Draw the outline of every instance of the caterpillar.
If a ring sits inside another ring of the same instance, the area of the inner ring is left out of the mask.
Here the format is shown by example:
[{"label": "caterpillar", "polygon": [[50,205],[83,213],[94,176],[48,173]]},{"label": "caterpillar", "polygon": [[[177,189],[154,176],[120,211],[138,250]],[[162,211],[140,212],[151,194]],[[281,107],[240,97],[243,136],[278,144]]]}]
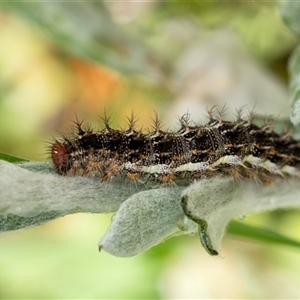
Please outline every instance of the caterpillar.
[{"label": "caterpillar", "polygon": [[266,184],[273,182],[277,178],[300,177],[300,141],[295,140],[288,134],[277,134],[269,123],[259,127],[252,122],[253,117],[251,113],[248,118],[243,118],[240,111],[235,121],[225,121],[221,113],[217,115],[209,110],[208,122],[204,125],[196,125],[191,122],[187,113],[179,119],[180,125],[179,131],[174,132],[162,130],[162,121],[156,116],[153,122],[153,130],[146,132],[136,129],[136,119],[133,114],[128,119],[128,128],[123,130],[110,128],[110,117],[104,116],[103,120],[104,128],[99,131],[89,128],[84,129],[81,122],[75,121],[75,132],[69,136],[63,135],[61,139],[55,139],[49,150],[57,174],[65,175],[70,173],[74,175],[79,174],[86,175],[92,172],[99,173],[103,182],[120,175],[132,180],[140,180],[146,177],[162,183],[171,183],[181,178],[196,180],[209,176],[213,176],[220,172],[236,178],[252,178]]}]

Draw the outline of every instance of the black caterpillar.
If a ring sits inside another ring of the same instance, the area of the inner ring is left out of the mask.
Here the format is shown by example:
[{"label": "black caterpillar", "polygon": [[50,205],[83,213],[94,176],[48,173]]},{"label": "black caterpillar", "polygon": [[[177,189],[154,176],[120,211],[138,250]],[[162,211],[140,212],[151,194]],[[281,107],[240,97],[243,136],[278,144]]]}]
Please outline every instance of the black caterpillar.
[{"label": "black caterpillar", "polygon": [[179,178],[199,179],[204,176],[212,176],[218,172],[222,172],[234,177],[245,178],[253,178],[265,183],[270,183],[278,177],[288,178],[293,176],[300,177],[300,142],[295,140],[289,134],[277,134],[269,124],[260,127],[252,123],[252,115],[246,119],[242,118],[240,112],[235,122],[223,121],[222,114],[215,116],[212,110],[209,114],[209,120],[207,124],[198,126],[192,125],[187,114],[180,118],[181,128],[176,132],[162,131],[161,120],[156,116],[153,127],[153,131],[146,133],[135,129],[136,120],[133,114],[128,120],[128,128],[124,130],[117,130],[110,127],[108,116],[103,118],[104,128],[100,131],[89,129],[84,129],[81,122],[75,121],[77,134],[73,134],[70,138],[65,136],[60,140],[55,140],[50,149],[52,159],[57,173],[64,175],[70,172],[74,175],[78,173],[85,175],[91,172],[99,172],[103,182],[120,174],[132,180],[138,180],[147,176],[164,183],[172,182]]}]

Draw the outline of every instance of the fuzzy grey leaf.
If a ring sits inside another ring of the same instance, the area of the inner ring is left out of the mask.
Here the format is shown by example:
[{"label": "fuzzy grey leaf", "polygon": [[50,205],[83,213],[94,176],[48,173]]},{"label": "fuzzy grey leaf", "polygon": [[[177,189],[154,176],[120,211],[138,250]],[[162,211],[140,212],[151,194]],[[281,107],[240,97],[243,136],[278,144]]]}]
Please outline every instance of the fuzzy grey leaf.
[{"label": "fuzzy grey leaf", "polygon": [[290,99],[292,108],[291,109],[290,119],[292,123],[296,126],[300,124],[300,78],[299,74],[300,68],[300,47],[298,47],[294,52],[289,62],[290,87]]},{"label": "fuzzy grey leaf", "polygon": [[107,232],[100,242],[100,248],[116,256],[132,256],[146,250],[168,238],[176,234],[189,233],[195,232],[198,226],[200,240],[210,255],[220,254],[221,241],[228,223],[231,219],[239,215],[243,216],[254,213],[281,208],[297,207],[300,203],[300,192],[297,179],[283,180],[278,179],[275,184],[265,186],[253,181],[239,181],[227,176],[220,175],[198,181],[186,188],[185,184],[176,186],[151,188],[141,185],[126,184],[116,180],[106,183],[101,183],[98,178],[76,177],[63,177],[55,174],[50,164],[42,163],[26,163],[15,165],[0,160],[0,231],[13,230],[41,224],[52,219],[68,214],[79,212],[91,212],[96,213],[117,212]]},{"label": "fuzzy grey leaf", "polygon": [[123,201],[136,192],[140,191],[143,187],[129,185],[116,181],[105,183],[101,183],[99,178],[75,177],[64,177],[56,174],[50,164],[44,163],[26,163],[15,165],[4,161],[0,161],[0,189],[1,193],[0,202],[0,231],[11,230],[40,224],[55,218],[68,214],[79,212],[85,212],[102,213],[115,212]]},{"label": "fuzzy grey leaf", "polygon": [[174,233],[178,230],[176,222],[183,218],[183,214],[180,205],[180,199],[181,189],[175,188],[173,190],[167,188],[163,189],[142,192],[134,195],[121,205],[104,237],[101,239],[99,248],[117,256],[133,256],[155,245]]},{"label": "fuzzy grey leaf", "polygon": [[179,231],[178,224],[183,220],[183,212],[180,203],[180,196],[183,188],[179,187],[171,187],[141,192],[134,195],[124,202],[114,217],[109,229],[99,243],[99,248],[104,250],[116,256],[132,256],[144,251],[161,242],[167,238],[175,234]]},{"label": "fuzzy grey leaf", "polygon": [[300,203],[300,196],[299,183],[296,179],[286,180],[282,180],[278,179],[274,184],[267,186],[263,186],[257,182],[249,181],[240,182],[230,177],[220,175],[213,178],[205,179],[197,182],[186,189],[183,193],[183,206],[186,213],[193,220],[199,224],[199,237],[204,247],[212,256],[220,253],[221,241],[227,225],[230,220],[239,215],[244,216],[255,213],[282,208],[299,207]]}]

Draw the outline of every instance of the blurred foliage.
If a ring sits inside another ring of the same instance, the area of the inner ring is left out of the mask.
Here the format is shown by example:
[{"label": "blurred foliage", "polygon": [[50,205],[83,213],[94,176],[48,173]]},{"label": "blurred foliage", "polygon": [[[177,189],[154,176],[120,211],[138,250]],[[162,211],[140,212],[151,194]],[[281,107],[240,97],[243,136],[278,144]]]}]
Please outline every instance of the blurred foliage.
[{"label": "blurred foliage", "polygon": [[[154,109],[164,112],[169,112],[180,90],[174,78],[177,63],[194,43],[206,44],[218,31],[234,31],[248,52],[282,78],[287,81],[287,61],[299,40],[283,24],[279,15],[277,2],[242,1],[226,2],[207,1],[147,2],[44,2],[8,1],[0,3],[0,150],[14,155],[1,154],[1,158],[11,162],[19,160],[18,156],[36,160],[45,160],[45,141],[58,130],[63,130],[74,116],[75,110],[81,119],[88,115],[101,114],[104,106],[114,113],[115,124],[120,124],[133,107],[143,125],[150,125],[149,113]],[[131,260],[121,260],[96,251],[96,241],[110,222],[100,221],[98,216],[82,216],[70,216],[39,228],[1,236],[0,283],[0,298],[78,298],[171,298],[176,292],[176,297],[207,298],[295,297],[299,291],[299,253],[280,252],[279,247],[258,245],[252,247],[245,243],[225,242],[225,260],[214,262],[202,254],[200,246],[191,239],[183,238],[173,239]],[[269,226],[290,233],[293,238],[299,239],[299,212],[282,212],[254,217],[265,227]],[[299,35],[299,3],[286,1],[280,5],[283,20],[291,30]],[[240,228],[229,226],[229,232],[244,236],[248,234],[258,240],[267,232],[262,229]],[[293,95],[298,95],[297,68],[299,56],[296,52],[290,70]],[[212,87],[217,88],[214,81]]]},{"label": "blurred foliage", "polygon": [[140,40],[133,37],[112,21],[107,11],[103,2],[86,2],[75,2],[71,4],[67,2],[5,2],[1,4],[35,23],[48,34],[58,47],[75,56],[91,61],[96,61],[122,72],[134,71],[145,75],[149,78],[156,72],[153,66],[159,63],[156,56],[145,47]]},{"label": "blurred foliage", "polygon": [[[299,77],[300,65],[300,47],[298,46],[294,51],[289,61],[289,77],[290,99],[291,111],[290,118],[293,124],[297,128],[298,137],[300,134],[300,83]],[[282,2],[280,8],[280,12],[283,20],[290,29],[299,36],[300,34],[300,20],[299,22],[300,5],[296,2]]]},{"label": "blurred foliage", "polygon": [[[224,3],[213,1],[180,1],[176,2],[166,2],[160,3],[164,21],[167,14],[168,17],[180,16],[186,18],[191,17],[202,26],[209,29],[231,28],[240,35],[242,40],[249,51],[260,59],[269,62],[276,60],[290,50],[295,44],[295,40],[288,31],[284,29],[280,18],[278,14],[278,4],[275,2],[263,2],[255,1],[251,2],[240,1],[228,2]],[[279,39],[282,42],[278,43]]]},{"label": "blurred foliage", "polygon": [[300,25],[299,18],[300,8],[299,3],[290,1],[283,1],[280,5],[280,12],[282,19],[291,31],[292,31],[299,36],[300,34]]}]

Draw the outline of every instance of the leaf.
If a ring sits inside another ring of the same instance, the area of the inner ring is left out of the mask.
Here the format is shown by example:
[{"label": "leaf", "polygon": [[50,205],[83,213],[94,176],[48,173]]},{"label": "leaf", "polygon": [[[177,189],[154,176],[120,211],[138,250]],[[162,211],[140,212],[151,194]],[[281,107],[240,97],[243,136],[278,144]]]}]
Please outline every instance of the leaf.
[{"label": "leaf", "polygon": [[15,163],[25,162],[29,162],[29,160],[15,156],[8,154],[4,153],[0,153],[0,160],[4,160],[8,162]]},{"label": "leaf", "polygon": [[[116,256],[131,256],[146,250],[173,235],[191,233],[195,232],[197,225],[200,240],[206,251],[211,255],[220,255],[221,244],[227,225],[231,219],[237,216],[285,207],[296,207],[300,205],[300,194],[297,181],[278,180],[274,185],[264,187],[252,181],[238,181],[226,176],[221,175],[201,180],[182,190],[181,201],[177,190],[173,193],[169,191],[158,191],[159,197],[154,194],[149,195],[145,192],[134,195],[123,203],[114,218],[107,232],[98,244],[100,248]],[[249,232],[249,227],[244,225],[245,235],[256,239],[255,232],[258,239],[266,239],[291,245],[291,240],[263,229]],[[237,232],[237,226],[234,226],[233,231]],[[243,229],[238,233],[243,236]],[[183,215],[182,206],[186,216]]]},{"label": "leaf", "polygon": [[[116,256],[133,256],[150,248],[179,232],[178,224],[183,220],[183,213],[180,204],[180,195],[183,189],[182,187],[172,188],[165,188],[142,192],[134,195],[124,202],[114,217],[109,229],[99,243],[99,248]],[[191,223],[189,232],[196,229],[196,226],[192,227]]]},{"label": "leaf", "polygon": [[291,112],[290,117],[291,122],[296,126],[300,124],[300,47],[298,47],[294,52],[290,59],[289,64],[289,66],[288,71],[289,69],[290,82],[289,86],[290,90],[290,100],[292,108]]},{"label": "leaf", "polygon": [[299,1],[282,1],[280,4],[280,13],[282,18],[284,22],[289,28],[289,29],[295,33],[299,36],[300,36],[300,22],[299,18],[300,10],[300,5]]},{"label": "leaf", "polygon": [[[289,64],[288,68],[290,80],[289,79],[290,99],[291,111],[290,115],[290,119],[292,123],[296,126],[300,124],[300,62],[300,47],[298,47],[293,53],[289,60]],[[299,1],[283,1],[280,6],[280,12],[283,20],[290,30],[297,34],[299,37],[300,33],[300,22],[299,18],[300,10],[300,5]],[[300,132],[300,128],[297,128],[296,132]]]},{"label": "leaf", "polygon": [[278,179],[274,184],[267,186],[263,186],[253,181],[239,181],[227,176],[220,175],[210,179],[210,178],[198,181],[184,190],[182,197],[184,210],[187,216],[198,224],[199,237],[202,244],[209,254],[216,255],[220,253],[221,245],[221,240],[224,234],[226,227],[230,220],[239,215],[243,216],[256,213],[282,208],[300,207],[300,196],[299,183],[297,179]]},{"label": "leaf", "polygon": [[0,161],[0,189],[1,193],[0,202],[0,231],[14,230],[40,224],[65,215],[80,212],[106,213],[110,212],[114,212],[119,208],[120,204],[133,194],[145,188],[144,186],[132,186],[116,181],[103,184],[99,178],[77,177],[67,177],[61,176],[55,173],[53,168],[50,164],[44,163],[28,162],[20,164],[11,164],[4,161]]},{"label": "leaf", "polygon": [[235,221],[231,221],[228,226],[227,233],[244,237],[247,237],[256,240],[262,241],[264,242],[278,244],[288,246],[292,246],[300,248],[300,241],[295,240],[284,235],[278,233],[273,230],[267,229],[268,228],[258,227],[252,226],[248,224]]},{"label": "leaf", "polygon": [[[116,179],[101,184],[98,177],[72,177],[56,175],[51,164],[28,162],[17,164],[12,164],[5,161],[0,161],[0,231],[14,230],[31,226],[35,226],[67,214],[82,212],[102,213],[117,212],[114,217],[108,230],[100,242],[99,248],[104,250],[116,256],[132,256],[148,249],[172,236],[180,234],[190,234],[198,231],[200,240],[206,251],[213,256],[220,253],[221,241],[228,223],[235,216],[242,215],[280,208],[297,207],[300,203],[300,193],[297,180],[279,180],[274,184],[266,187],[251,181],[237,181],[230,177],[219,175],[209,178],[200,180],[187,187],[185,181],[176,183],[177,185],[165,187],[126,182]],[[244,228],[246,236],[251,236],[257,239],[266,238],[267,232],[262,230],[259,234]],[[277,237],[269,234],[268,239],[275,241]],[[292,241],[280,239],[287,244]],[[243,231],[239,234],[244,235]]]}]

